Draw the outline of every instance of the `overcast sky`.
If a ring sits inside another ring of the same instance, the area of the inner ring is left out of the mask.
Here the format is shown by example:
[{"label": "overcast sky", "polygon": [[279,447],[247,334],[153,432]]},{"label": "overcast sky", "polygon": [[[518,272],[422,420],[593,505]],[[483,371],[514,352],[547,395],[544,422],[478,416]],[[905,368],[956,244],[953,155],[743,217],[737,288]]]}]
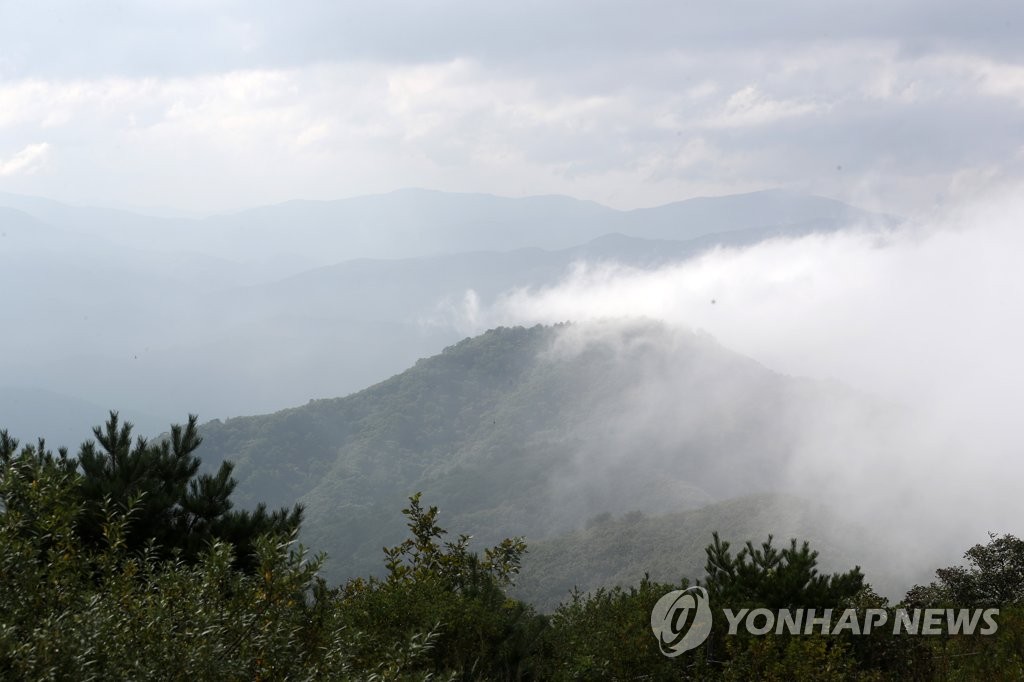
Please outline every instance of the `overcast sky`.
[{"label": "overcast sky", "polygon": [[1024,3],[920,1],[632,2],[287,2],[194,0],[124,2],[0,0],[0,191],[40,195],[81,203],[220,211],[298,198],[332,199],[411,186],[511,195],[560,193],[628,209],[704,195],[782,187],[828,195],[871,208],[911,214],[993,185],[1017,183],[1024,171]]}]

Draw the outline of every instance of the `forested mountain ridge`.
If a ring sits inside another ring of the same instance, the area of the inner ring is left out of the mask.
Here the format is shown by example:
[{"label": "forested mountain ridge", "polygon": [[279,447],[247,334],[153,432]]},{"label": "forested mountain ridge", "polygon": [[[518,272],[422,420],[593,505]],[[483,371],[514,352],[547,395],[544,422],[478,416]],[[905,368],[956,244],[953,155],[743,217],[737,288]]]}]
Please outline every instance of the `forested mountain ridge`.
[{"label": "forested mountain ridge", "polygon": [[513,594],[543,610],[550,610],[566,600],[573,589],[584,591],[635,584],[646,575],[658,582],[672,583],[684,578],[694,581],[703,575],[707,558],[705,551],[713,532],[738,541],[758,541],[771,535],[783,547],[794,537],[809,541],[819,551],[822,570],[826,572],[860,564],[873,588],[884,594],[902,594],[908,576],[896,575],[895,567],[885,564],[893,549],[879,535],[845,519],[821,503],[789,494],[757,494],[717,502],[700,508],[653,516],[634,511],[617,517],[605,513],[587,520],[585,527],[560,536],[531,543]]},{"label": "forested mountain ridge", "polygon": [[306,505],[304,542],[331,555],[328,569],[339,577],[377,569],[381,546],[402,535],[401,521],[392,512],[410,493],[421,491],[442,508],[455,527],[474,527],[481,542],[517,533],[533,540],[572,531],[597,514],[639,511],[653,514],[692,508],[744,494],[777,491],[784,483],[789,453],[800,445],[796,422],[839,400],[869,410],[860,397],[833,386],[785,377],[724,349],[704,335],[670,330],[655,323],[496,329],[464,341],[386,381],[346,397],[322,400],[268,415],[210,422],[203,427],[203,460],[214,467],[224,458],[236,461],[240,500],[247,504],[259,499],[275,507],[298,501]]}]

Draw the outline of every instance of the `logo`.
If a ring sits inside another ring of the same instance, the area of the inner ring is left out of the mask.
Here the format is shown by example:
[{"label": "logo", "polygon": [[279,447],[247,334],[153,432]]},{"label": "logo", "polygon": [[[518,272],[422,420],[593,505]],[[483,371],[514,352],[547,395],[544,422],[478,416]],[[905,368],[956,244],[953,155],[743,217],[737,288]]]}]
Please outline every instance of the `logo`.
[{"label": "logo", "polygon": [[[866,635],[891,623],[891,634],[898,635],[993,635],[998,631],[999,608],[977,609],[940,609],[870,608],[862,610],[851,608],[841,610],[838,617],[834,616],[834,609],[826,608],[819,614],[817,609],[782,609],[775,611],[763,608],[733,610],[726,608],[722,610],[728,625],[727,635],[737,635],[741,624],[750,635],[762,636],[773,632],[777,635]],[[712,628],[712,615],[707,591],[702,587],[693,587],[685,590],[674,590],[662,596],[653,607],[651,614],[651,627],[662,654],[668,657],[675,657],[700,645],[708,638]]]},{"label": "logo", "polygon": [[651,610],[651,628],[659,643],[660,650],[665,656],[674,657],[697,647],[706,640],[712,629],[712,615],[706,590],[702,587],[694,587],[684,590],[675,590],[662,596]]}]

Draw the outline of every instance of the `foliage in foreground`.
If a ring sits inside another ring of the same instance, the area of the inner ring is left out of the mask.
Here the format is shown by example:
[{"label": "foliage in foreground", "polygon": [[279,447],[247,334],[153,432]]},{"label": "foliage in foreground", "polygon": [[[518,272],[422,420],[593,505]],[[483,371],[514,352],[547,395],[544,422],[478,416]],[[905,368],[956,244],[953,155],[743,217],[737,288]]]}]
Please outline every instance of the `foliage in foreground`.
[{"label": "foliage in foreground", "polygon": [[236,487],[232,463],[223,461],[215,474],[199,473],[201,461],[194,453],[201,443],[195,415],[190,415],[185,425],[173,425],[167,438],[152,442],[142,437],[132,440],[132,424],[120,421],[117,413],[112,411],[105,426],[93,428],[94,440],[83,442],[75,459],[63,447],[56,456],[47,450],[43,440],[18,450],[18,442],[0,430],[0,464],[34,460],[68,476],[67,494],[78,504],[73,527],[85,547],[99,547],[104,545],[104,529],[111,509],[132,510],[124,521],[123,542],[127,550],[138,551],[148,548],[163,558],[175,557],[194,563],[212,542],[230,543],[234,551],[233,559],[240,567],[251,569],[254,564],[253,543],[261,534],[295,535],[302,520],[301,506],[269,512],[262,503],[252,511],[235,509],[231,497]]},{"label": "foliage in foreground", "polygon": [[[311,557],[293,543],[295,528],[274,527],[241,545],[219,537],[200,522],[180,525],[182,518],[204,519],[200,511],[183,509],[190,489],[202,494],[203,484],[167,487],[183,470],[172,466],[150,472],[144,485],[116,487],[122,497],[84,493],[89,475],[66,452],[50,453],[42,445],[20,448],[0,432],[0,679],[361,680],[451,679],[536,680],[714,679],[727,680],[1008,680],[1024,677],[1024,542],[1012,536],[995,537],[967,551],[968,566],[939,569],[936,583],[911,590],[902,606],[999,606],[999,632],[992,636],[895,637],[882,630],[867,636],[727,635],[720,618],[704,645],[675,659],[662,656],[650,628],[651,607],[665,592],[687,586],[655,583],[646,578],[634,587],[575,592],[549,617],[506,595],[526,548],[521,538],[508,539],[479,555],[470,551],[468,535],[448,540],[436,507],[424,507],[417,493],[404,511],[410,538],[384,552],[386,575],[330,587],[317,575],[324,557]],[[714,603],[737,608],[894,608],[870,589],[858,568],[829,576],[817,573],[817,554],[806,544],[744,546],[737,554],[715,535],[708,549],[704,585]],[[137,444],[137,452],[164,453],[186,464],[196,444],[185,426],[164,445]],[[123,444],[104,444],[107,472],[131,473],[133,458],[117,428],[107,430]],[[174,503],[146,504],[147,494],[186,490]]]},{"label": "foliage in foreground", "polygon": [[236,569],[231,544],[214,541],[195,563],[161,558],[156,550],[131,551],[127,538],[134,508],[122,512],[109,507],[101,524],[102,547],[84,543],[77,530],[85,505],[78,499],[76,475],[50,455],[28,450],[4,462],[0,490],[5,510],[0,519],[0,677],[7,679],[282,679],[346,673],[341,629],[332,628],[310,599],[319,558],[309,559],[299,550],[291,550],[283,537],[263,536],[253,543],[254,569],[250,574]]}]

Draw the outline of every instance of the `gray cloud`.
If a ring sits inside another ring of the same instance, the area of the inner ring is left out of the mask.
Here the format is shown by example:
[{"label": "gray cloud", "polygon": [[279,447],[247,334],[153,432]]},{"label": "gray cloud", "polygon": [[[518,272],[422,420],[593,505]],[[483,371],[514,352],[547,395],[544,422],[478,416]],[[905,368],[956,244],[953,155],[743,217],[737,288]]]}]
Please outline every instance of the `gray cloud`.
[{"label": "gray cloud", "polygon": [[364,60],[409,63],[474,57],[488,64],[530,63],[583,61],[677,49],[789,48],[799,44],[865,39],[897,42],[903,52],[912,56],[954,50],[1003,57],[1020,54],[1019,30],[1024,24],[1024,10],[1018,3],[996,0],[975,3],[908,1],[875,1],[823,3],[794,0],[783,2],[673,3],[657,1],[630,3],[578,1],[552,4],[533,1],[499,5],[455,1],[424,3],[392,0],[372,3],[340,3],[318,0],[283,4],[274,2],[46,2],[7,2],[0,10],[0,35],[8,75],[92,76],[118,74],[191,74],[242,68],[291,67],[326,61]]},{"label": "gray cloud", "polygon": [[1023,138],[1024,68],[1017,30],[1024,8],[993,1],[969,7],[956,3],[708,3],[702,7],[672,3],[519,3],[499,7],[469,3],[36,3],[0,4],[0,159],[45,140],[50,145],[44,170],[0,178],[0,190],[45,195],[86,203],[171,204],[194,210],[222,210],[295,198],[335,198],[411,185],[506,194],[563,193],[626,207],[650,205],[701,194],[718,194],[779,186],[827,194],[891,212],[912,212],[964,187],[964,178],[999,180],[1018,177]]}]

